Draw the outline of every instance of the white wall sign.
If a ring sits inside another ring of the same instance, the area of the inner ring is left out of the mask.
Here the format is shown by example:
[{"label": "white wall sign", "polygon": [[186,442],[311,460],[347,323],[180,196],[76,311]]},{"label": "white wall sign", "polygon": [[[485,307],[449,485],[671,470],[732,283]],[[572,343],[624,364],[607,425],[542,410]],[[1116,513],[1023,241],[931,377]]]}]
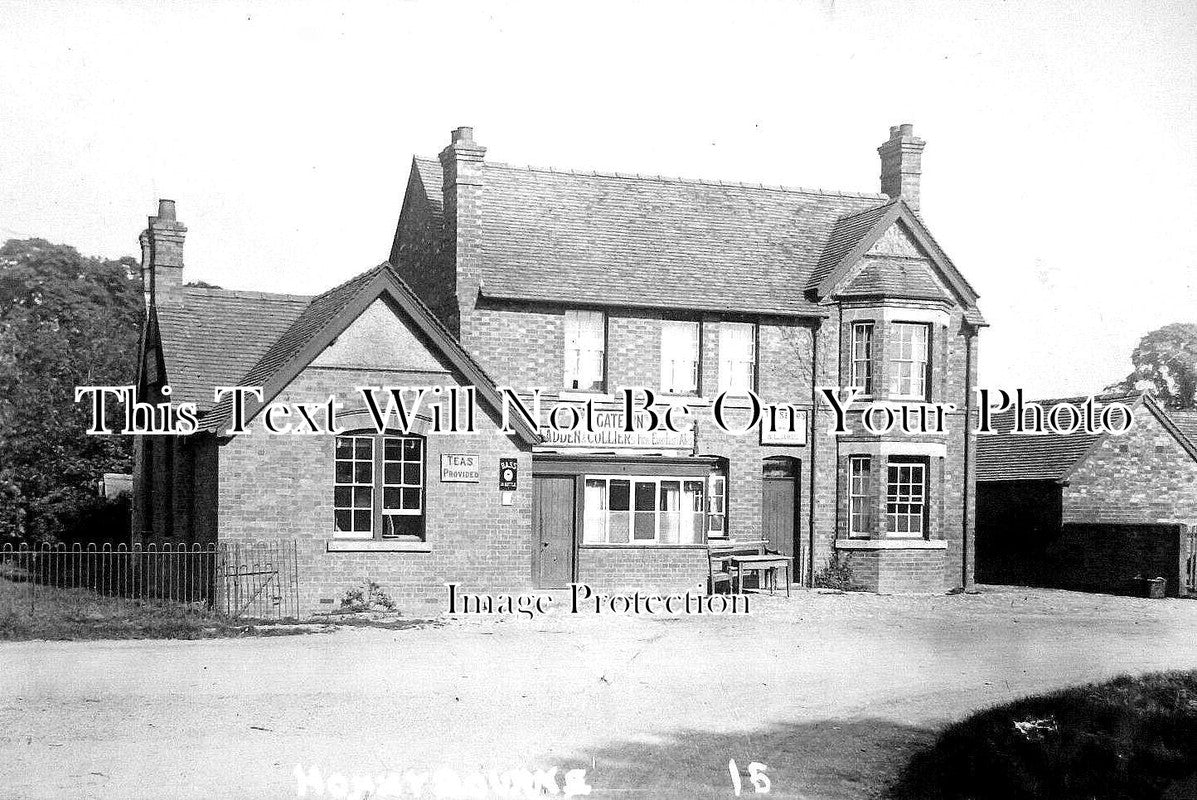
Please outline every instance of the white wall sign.
[{"label": "white wall sign", "polygon": [[776,415],[776,420],[771,420],[770,416],[766,411],[760,424],[760,444],[765,445],[807,445],[808,415],[806,410],[795,409],[792,414],[780,412]]},{"label": "white wall sign", "polygon": [[479,455],[473,454],[441,454],[441,482],[457,482],[478,483],[480,479]]}]

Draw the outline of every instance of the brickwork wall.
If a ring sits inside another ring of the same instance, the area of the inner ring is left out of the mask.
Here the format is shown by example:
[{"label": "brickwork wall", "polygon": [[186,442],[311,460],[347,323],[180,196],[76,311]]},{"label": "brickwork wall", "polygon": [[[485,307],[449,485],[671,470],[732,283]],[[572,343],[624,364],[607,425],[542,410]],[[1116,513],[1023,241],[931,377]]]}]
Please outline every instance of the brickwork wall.
[{"label": "brickwork wall", "polygon": [[1164,522],[1197,523],[1197,464],[1166,430],[1146,405],[1141,405],[1136,411],[1134,424],[1125,435],[1107,437],[1070,477],[1063,493],[1063,522],[1068,523],[1149,523]]},{"label": "brickwork wall", "polygon": [[901,550],[843,551],[840,557],[848,559],[856,585],[860,588],[885,594],[917,594],[942,592],[945,584],[945,550]]},{"label": "brickwork wall", "polygon": [[[521,590],[531,586],[531,505],[530,454],[498,430],[498,424],[480,408],[478,436],[428,435],[426,451],[426,541],[431,552],[325,552],[333,534],[334,436],[270,436],[259,432],[227,440],[220,449],[218,516],[222,540],[297,539],[300,543],[299,566],[302,608],[328,611],[348,589],[374,579],[400,604],[443,602],[446,582],[459,582],[466,591]],[[309,368],[277,399],[288,402],[319,402],[334,392],[347,402],[357,385],[451,385],[455,381],[448,375]],[[440,483],[439,476],[441,453],[474,453],[480,456],[481,483]],[[499,457],[517,457],[522,475],[513,506],[501,506],[497,483]]]},{"label": "brickwork wall", "polygon": [[455,268],[442,251],[444,233],[441,228],[441,219],[430,206],[417,172],[412,168],[389,260],[407,284],[450,330],[458,331],[458,313]]},{"label": "brickwork wall", "polygon": [[587,584],[596,590],[613,591],[641,590],[663,594],[691,592],[705,593],[708,576],[708,559],[706,548],[597,547],[583,546],[579,549],[577,569],[578,582]]}]

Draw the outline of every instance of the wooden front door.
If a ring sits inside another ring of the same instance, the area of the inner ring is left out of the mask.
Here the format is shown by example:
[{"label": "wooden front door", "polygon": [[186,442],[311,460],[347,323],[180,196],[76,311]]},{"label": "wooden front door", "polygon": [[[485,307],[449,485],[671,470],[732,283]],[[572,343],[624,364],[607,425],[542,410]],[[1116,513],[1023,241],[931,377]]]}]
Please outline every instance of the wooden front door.
[{"label": "wooden front door", "polygon": [[534,519],[533,544],[533,579],[537,588],[564,588],[574,579],[575,480],[574,476],[535,476],[533,485]]},{"label": "wooden front door", "polygon": [[763,473],[762,504],[762,538],[767,539],[769,549],[791,557],[797,555],[796,537],[799,503],[797,462],[791,459],[771,459],[766,461]]}]

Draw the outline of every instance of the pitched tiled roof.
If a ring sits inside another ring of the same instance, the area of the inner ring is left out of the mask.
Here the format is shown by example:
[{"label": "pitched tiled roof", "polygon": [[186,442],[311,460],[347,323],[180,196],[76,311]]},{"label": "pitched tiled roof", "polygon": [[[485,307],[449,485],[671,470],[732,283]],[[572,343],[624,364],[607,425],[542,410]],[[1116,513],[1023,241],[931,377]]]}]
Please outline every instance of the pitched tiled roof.
[{"label": "pitched tiled roof", "polygon": [[1197,447],[1197,411],[1168,411],[1167,414],[1173,421],[1182,434],[1193,444]]},{"label": "pitched tiled roof", "polygon": [[816,268],[812,271],[807,283],[809,289],[815,289],[863,239],[890,209],[897,199],[843,216],[836,221]]},{"label": "pitched tiled roof", "polygon": [[[1035,435],[1008,433],[1013,429],[1015,418],[1013,410],[993,415],[994,434],[977,435],[977,481],[1063,480],[1092,447],[1109,434],[1087,434],[1080,432],[1067,435],[1048,433]],[[1143,394],[1129,394],[1098,396],[1095,401],[1103,405],[1119,402],[1133,407],[1143,399]],[[1045,415],[1054,405],[1068,403],[1079,407],[1088,397],[1072,397],[1032,401],[1043,407]],[[1031,419],[1029,410],[1025,417],[1028,425]]]},{"label": "pitched tiled roof", "polygon": [[950,302],[951,298],[933,274],[927,263],[920,259],[869,256],[864,259],[865,263],[859,273],[853,277],[845,288],[837,292],[837,296],[852,297],[878,297],[937,300]]},{"label": "pitched tiled roof", "polygon": [[195,402],[201,412],[213,406],[214,386],[234,384],[266,351],[270,346],[303,312],[311,299],[305,296],[184,287],[182,304],[159,305],[157,309],[167,373],[175,402]]},{"label": "pitched tiled roof", "polygon": [[[514,299],[558,301],[564,298],[604,305],[624,305],[802,315],[824,313],[804,292],[840,217],[890,204],[885,196],[595,173],[580,173],[516,167],[488,162],[484,164],[482,208],[483,295]],[[440,163],[416,158],[416,167],[431,201],[441,198]]]}]

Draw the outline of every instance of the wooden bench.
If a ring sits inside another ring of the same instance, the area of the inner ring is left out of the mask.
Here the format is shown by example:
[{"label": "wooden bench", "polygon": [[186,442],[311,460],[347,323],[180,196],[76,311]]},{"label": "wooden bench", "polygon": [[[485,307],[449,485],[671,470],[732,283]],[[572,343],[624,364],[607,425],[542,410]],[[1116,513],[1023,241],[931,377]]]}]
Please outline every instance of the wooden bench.
[{"label": "wooden bench", "polygon": [[[732,592],[733,574],[727,562],[729,558],[741,555],[764,555],[770,552],[767,548],[767,539],[738,541],[730,540],[708,542],[709,592],[715,594],[717,582],[726,582],[728,586],[728,592]],[[743,587],[739,586],[737,590],[742,591]]]}]

